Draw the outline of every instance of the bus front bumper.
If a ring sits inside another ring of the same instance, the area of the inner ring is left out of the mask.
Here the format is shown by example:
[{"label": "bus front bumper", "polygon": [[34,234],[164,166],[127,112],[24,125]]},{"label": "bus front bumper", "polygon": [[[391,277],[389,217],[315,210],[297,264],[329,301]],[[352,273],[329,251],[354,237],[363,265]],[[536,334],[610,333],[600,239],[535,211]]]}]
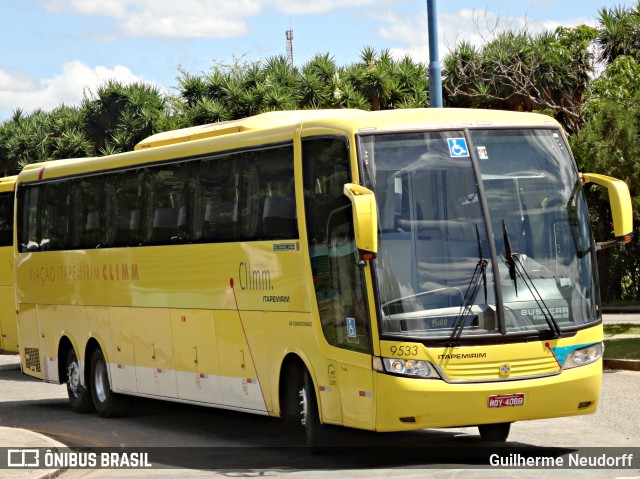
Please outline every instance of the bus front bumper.
[{"label": "bus front bumper", "polygon": [[[592,364],[563,371],[558,375],[542,378],[480,383],[448,383],[441,380],[421,379],[393,376],[381,373],[375,373],[376,409],[376,431],[384,432],[446,427],[459,427],[596,413],[602,381],[602,359]],[[515,401],[500,399],[514,397]]]}]

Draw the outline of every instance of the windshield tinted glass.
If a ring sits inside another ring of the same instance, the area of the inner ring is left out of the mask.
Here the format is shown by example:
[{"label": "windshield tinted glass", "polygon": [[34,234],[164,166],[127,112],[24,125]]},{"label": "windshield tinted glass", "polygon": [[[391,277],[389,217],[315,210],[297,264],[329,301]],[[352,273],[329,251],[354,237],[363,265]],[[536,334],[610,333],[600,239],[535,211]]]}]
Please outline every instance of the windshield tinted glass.
[{"label": "windshield tinted glass", "polygon": [[[376,269],[382,318],[381,330],[385,334],[422,337],[451,337],[457,335],[461,337],[552,329],[554,320],[562,329],[596,320],[595,274],[585,206],[575,168],[558,130],[518,130],[471,130],[466,137],[464,131],[425,132],[364,136],[360,138],[360,154],[366,184],[376,193],[380,218],[379,250]],[[482,188],[478,183],[471,159],[471,153],[477,159]],[[501,291],[504,306],[503,313],[497,314],[497,291]],[[491,246],[495,250],[498,272],[491,266]],[[482,203],[487,205],[489,224],[484,217]],[[494,233],[490,244],[489,226]],[[497,320],[504,316],[504,325]]]}]

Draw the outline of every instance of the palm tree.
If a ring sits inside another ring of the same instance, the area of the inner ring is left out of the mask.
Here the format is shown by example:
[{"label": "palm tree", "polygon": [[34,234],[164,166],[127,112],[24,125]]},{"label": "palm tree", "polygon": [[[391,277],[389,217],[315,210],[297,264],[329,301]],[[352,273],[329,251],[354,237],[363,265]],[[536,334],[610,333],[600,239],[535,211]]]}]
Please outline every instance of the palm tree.
[{"label": "palm tree", "polygon": [[640,50],[640,2],[638,2],[634,8],[626,9],[620,6],[609,8],[604,7],[599,10],[597,43],[600,49],[599,60],[607,64],[611,63],[618,57],[624,55],[630,55],[637,56]]},{"label": "palm tree", "polygon": [[86,135],[94,145],[94,154],[98,154],[120,129],[124,132],[117,137],[120,139],[122,151],[128,151],[133,149],[136,143],[157,131],[155,124],[163,114],[165,103],[160,92],[156,87],[140,83],[125,85],[115,81],[109,81],[98,87],[95,93],[84,97],[82,103],[82,109],[86,119]]}]

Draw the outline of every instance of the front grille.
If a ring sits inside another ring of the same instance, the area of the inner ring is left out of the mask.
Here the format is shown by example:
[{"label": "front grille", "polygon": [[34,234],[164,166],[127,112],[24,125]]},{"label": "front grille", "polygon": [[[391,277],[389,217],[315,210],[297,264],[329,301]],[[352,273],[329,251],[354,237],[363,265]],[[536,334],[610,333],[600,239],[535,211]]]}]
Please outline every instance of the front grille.
[{"label": "front grille", "polygon": [[[448,381],[462,382],[506,380],[522,379],[559,374],[560,368],[556,360],[553,356],[543,356],[545,357],[532,358],[499,362],[493,361],[466,363],[449,364],[441,363],[437,365]],[[501,368],[506,364],[510,373],[506,374],[500,374]]]}]

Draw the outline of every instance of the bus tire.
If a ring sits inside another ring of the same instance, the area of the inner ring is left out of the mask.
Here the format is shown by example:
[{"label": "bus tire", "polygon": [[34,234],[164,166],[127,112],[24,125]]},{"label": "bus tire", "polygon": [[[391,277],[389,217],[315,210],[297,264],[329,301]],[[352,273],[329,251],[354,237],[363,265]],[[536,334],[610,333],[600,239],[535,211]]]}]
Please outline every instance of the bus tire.
[{"label": "bus tire", "polygon": [[66,381],[69,400],[72,410],[77,413],[83,413],[92,412],[94,408],[90,392],[86,387],[81,384],[82,373],[82,369],[74,349],[71,347],[67,353],[66,362]]},{"label": "bus tire", "polygon": [[498,423],[492,424],[479,425],[478,428],[482,439],[486,441],[499,442],[505,442],[509,435],[511,423]]},{"label": "bus tire", "polygon": [[319,409],[318,403],[313,382],[308,371],[305,370],[303,386],[299,392],[301,421],[305,428],[307,445],[311,450],[312,453],[324,453],[329,447],[333,446],[331,431],[329,430],[330,426],[323,425],[320,420]]},{"label": "bus tire", "polygon": [[129,401],[127,397],[114,393],[111,389],[108,375],[107,364],[103,352],[99,348],[94,350],[91,361],[91,394],[95,408],[101,417],[107,418],[123,416],[128,412]]}]

